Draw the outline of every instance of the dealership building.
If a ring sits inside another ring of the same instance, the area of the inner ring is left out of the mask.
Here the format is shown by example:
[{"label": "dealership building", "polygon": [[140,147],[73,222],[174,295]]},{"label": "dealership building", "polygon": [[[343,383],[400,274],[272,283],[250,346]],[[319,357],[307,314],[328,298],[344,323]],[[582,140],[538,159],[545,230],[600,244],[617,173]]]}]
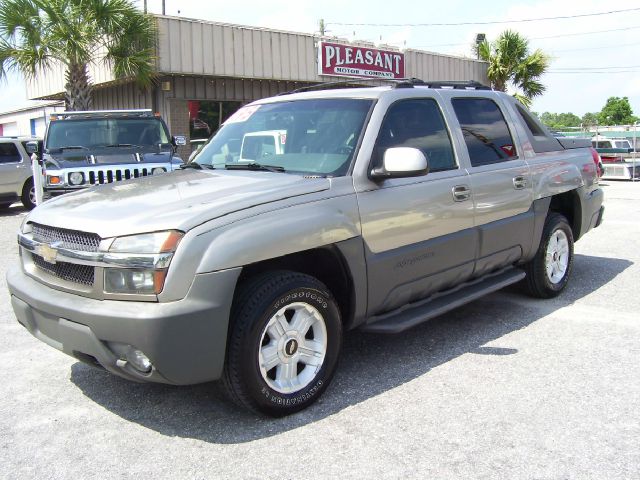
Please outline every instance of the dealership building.
[{"label": "dealership building", "polygon": [[[391,78],[414,77],[427,81],[446,80],[466,81],[472,80],[487,84],[487,64],[481,61],[410,49],[402,50],[359,42],[352,43],[331,37],[322,38],[315,35],[157,15],[158,35],[157,68],[159,73],[156,86],[142,91],[133,81],[116,80],[110,70],[101,64],[89,68],[94,85],[94,109],[127,109],[150,108],[162,115],[174,135],[185,134],[191,139],[208,137],[229,116],[244,103],[321,82],[329,82],[351,77]],[[27,95],[29,99],[58,100],[63,99],[64,71],[60,68],[48,72],[27,85]]]}]

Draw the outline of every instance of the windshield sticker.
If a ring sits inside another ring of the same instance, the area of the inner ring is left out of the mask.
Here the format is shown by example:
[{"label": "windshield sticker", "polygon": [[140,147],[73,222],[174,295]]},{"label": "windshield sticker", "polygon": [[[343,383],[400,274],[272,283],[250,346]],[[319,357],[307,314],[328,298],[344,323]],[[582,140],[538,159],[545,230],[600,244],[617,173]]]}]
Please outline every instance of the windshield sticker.
[{"label": "windshield sticker", "polygon": [[224,124],[239,123],[247,121],[259,108],[261,106],[257,105],[253,106],[244,107],[235,112],[235,113],[224,122]]}]

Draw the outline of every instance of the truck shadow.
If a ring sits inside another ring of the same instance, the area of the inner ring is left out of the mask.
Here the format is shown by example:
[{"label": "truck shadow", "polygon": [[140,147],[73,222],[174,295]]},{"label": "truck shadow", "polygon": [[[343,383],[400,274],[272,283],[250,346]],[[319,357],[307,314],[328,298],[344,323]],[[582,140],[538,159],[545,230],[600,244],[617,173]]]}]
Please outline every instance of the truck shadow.
[{"label": "truck shadow", "polygon": [[11,207],[0,208],[0,217],[12,217],[20,215],[25,215],[30,212],[21,204],[15,202]]},{"label": "truck shadow", "polygon": [[[273,419],[245,412],[227,401],[219,383],[180,387],[152,384],[136,384],[79,363],[72,365],[70,379],[87,397],[119,416],[165,435],[197,439],[213,443],[229,444],[242,443],[269,437],[313,423],[430,373],[435,368],[465,354],[492,355],[518,355],[518,350],[505,345],[498,347],[485,345],[510,333],[526,327],[561,308],[570,305],[605,285],[633,264],[629,260],[576,255],[572,281],[566,291],[558,298],[550,300],[537,300],[526,297],[515,287],[498,292],[464,306],[404,333],[391,336],[367,334],[357,331],[346,334],[340,363],[332,384],[322,397],[309,409],[283,419]],[[389,409],[398,407],[389,404]]]}]

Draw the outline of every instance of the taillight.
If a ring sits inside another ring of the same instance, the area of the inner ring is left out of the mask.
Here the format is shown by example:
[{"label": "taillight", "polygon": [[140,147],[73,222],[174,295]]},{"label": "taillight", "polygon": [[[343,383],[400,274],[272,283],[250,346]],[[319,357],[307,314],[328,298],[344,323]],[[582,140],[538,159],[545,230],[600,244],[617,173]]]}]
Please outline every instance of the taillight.
[{"label": "taillight", "polygon": [[603,175],[602,164],[600,156],[596,149],[592,147],[590,147],[591,155],[592,153],[592,158],[595,164],[598,177],[600,177]]}]

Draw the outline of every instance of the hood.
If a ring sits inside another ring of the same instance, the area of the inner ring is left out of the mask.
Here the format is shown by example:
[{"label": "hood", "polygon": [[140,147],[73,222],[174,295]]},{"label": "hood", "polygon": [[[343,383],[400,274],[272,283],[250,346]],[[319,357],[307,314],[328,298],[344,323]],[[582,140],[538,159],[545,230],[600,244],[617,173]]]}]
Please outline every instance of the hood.
[{"label": "hood", "polygon": [[[135,164],[139,163],[136,156],[136,152],[140,154],[144,163],[167,163],[171,161],[173,152],[169,151],[156,152],[158,151],[145,152],[128,148],[112,148],[110,149],[104,149],[88,151],[84,150],[72,150],[54,154],[47,154],[46,162],[55,166],[54,168],[75,168],[88,166],[126,164]],[[94,155],[95,165],[91,160],[90,155]]]},{"label": "hood", "polygon": [[209,220],[256,206],[289,198],[326,190],[330,187],[330,180],[323,178],[308,179],[300,176],[280,173],[247,171],[202,171],[187,169],[181,171],[98,186],[61,196],[40,205],[29,214],[28,221],[64,228],[97,233],[101,238],[170,229],[186,231]]}]

